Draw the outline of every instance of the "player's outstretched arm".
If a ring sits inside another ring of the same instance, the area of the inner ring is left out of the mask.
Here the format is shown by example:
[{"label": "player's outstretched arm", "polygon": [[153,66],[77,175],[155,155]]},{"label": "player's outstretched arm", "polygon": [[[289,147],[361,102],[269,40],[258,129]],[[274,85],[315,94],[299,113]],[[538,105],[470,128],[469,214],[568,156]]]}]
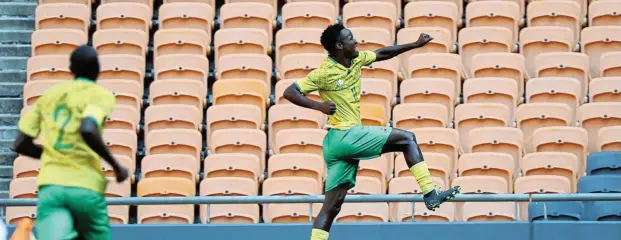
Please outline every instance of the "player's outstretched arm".
[{"label": "player's outstretched arm", "polygon": [[418,40],[415,42],[406,44],[389,46],[375,50],[376,56],[376,61],[381,61],[390,59],[399,55],[400,54],[416,48],[422,47],[429,42],[433,40],[433,38],[427,34],[421,33]]},{"label": "player's outstretched arm", "polygon": [[316,110],[328,115],[333,115],[336,111],[336,105],[332,101],[320,102],[315,101],[308,98],[301,92],[296,83],[291,84],[285,91],[283,95],[287,100],[296,105],[299,106]]},{"label": "player's outstretched arm", "polygon": [[17,136],[13,146],[13,151],[17,153],[22,154],[35,159],[40,159],[41,156],[43,151],[42,147],[38,145],[34,144],[34,138],[27,135],[20,131],[19,130],[18,136]]},{"label": "player's outstretched arm", "polygon": [[92,150],[94,151],[107,162],[111,165],[115,172],[117,180],[117,182],[121,182],[128,178],[129,174],[127,169],[121,165],[119,163],[112,155],[108,150],[99,132],[97,124],[95,120],[91,118],[86,118],[82,120],[80,128],[80,133],[83,139]]}]

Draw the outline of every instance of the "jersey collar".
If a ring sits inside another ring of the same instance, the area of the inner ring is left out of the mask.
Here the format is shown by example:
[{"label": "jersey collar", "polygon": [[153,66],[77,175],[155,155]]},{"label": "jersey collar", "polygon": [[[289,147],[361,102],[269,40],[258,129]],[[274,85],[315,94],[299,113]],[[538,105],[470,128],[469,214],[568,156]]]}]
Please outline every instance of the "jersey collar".
[{"label": "jersey collar", "polygon": [[87,78],[78,77],[74,80],[81,81],[90,82],[92,83],[95,82]]},{"label": "jersey collar", "polygon": [[[330,56],[326,57],[333,63],[334,63],[334,65],[343,70],[348,71],[349,69],[344,66],[337,61],[333,58]],[[352,62],[353,64],[353,59]]]}]

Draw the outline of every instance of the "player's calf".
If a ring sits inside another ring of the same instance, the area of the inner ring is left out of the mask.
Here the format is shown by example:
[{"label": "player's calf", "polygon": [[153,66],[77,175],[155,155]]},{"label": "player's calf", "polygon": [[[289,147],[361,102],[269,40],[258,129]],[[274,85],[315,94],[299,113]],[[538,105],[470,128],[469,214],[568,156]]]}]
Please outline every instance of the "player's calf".
[{"label": "player's calf", "polygon": [[326,192],[326,197],[322,208],[313,225],[313,229],[311,235],[311,240],[328,240],[329,232],[332,224],[334,220],[340,212],[341,208],[348,190],[346,185],[342,185],[337,187]]}]

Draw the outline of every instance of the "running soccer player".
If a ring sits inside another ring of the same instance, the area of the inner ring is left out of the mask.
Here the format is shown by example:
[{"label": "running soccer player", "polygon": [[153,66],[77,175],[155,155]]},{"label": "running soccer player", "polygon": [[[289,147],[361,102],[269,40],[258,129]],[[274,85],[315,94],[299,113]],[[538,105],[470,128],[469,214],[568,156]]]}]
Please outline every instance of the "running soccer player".
[{"label": "running soccer player", "polygon": [[[113,110],[115,103],[115,95],[95,83],[100,70],[97,52],[91,47],[82,45],[72,53],[70,59],[70,69],[75,76],[75,80],[57,84],[49,88],[37,101],[31,110],[19,120],[19,132],[13,147],[14,151],[32,158],[41,159],[41,166],[37,181],[39,197],[35,227],[38,239],[43,240],[73,239],[100,240],[110,240],[111,236],[106,203],[104,196],[107,181],[101,170],[100,157],[109,163],[115,172],[117,181],[121,182],[127,179],[129,175],[128,170],[119,163],[108,150],[100,133],[103,127],[104,120]],[[33,140],[42,135],[42,146],[36,145]]]},{"label": "running soccer player", "polygon": [[[422,33],[416,42],[402,45],[390,46],[373,51],[358,51],[356,41],[351,31],[339,23],[326,28],[321,36],[321,43],[330,54],[320,67],[290,86],[285,90],[284,97],[295,105],[320,111],[328,115],[328,124],[330,129],[323,141],[323,155],[328,169],[325,187],[325,200],[322,208],[313,225],[311,240],[327,240],[332,223],[339,213],[348,189],[354,188],[359,161],[375,158],[384,153],[393,152],[403,152],[407,164],[424,194],[424,201],[428,210],[435,210],[442,203],[454,197],[461,189],[457,186],[444,191],[434,188],[427,165],[417,144],[413,133],[396,128],[361,125],[360,108],[361,68],[377,61],[387,60],[407,51],[424,46],[434,38]],[[309,99],[304,95],[317,90],[323,102],[319,102]]]}]

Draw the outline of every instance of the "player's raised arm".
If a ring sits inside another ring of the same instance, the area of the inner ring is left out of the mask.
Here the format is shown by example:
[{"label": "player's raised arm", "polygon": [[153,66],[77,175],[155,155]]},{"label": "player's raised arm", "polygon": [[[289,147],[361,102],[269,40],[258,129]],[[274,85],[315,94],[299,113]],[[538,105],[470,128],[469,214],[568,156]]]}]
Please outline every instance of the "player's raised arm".
[{"label": "player's raised arm", "polygon": [[292,103],[299,106],[316,110],[328,115],[333,115],[336,111],[336,105],[332,101],[320,102],[315,101],[308,98],[303,94],[298,86],[298,83],[294,83],[288,87],[284,92],[283,96]]},{"label": "player's raised arm", "polygon": [[108,150],[98,129],[98,124],[95,119],[88,117],[82,120],[80,127],[80,133],[83,139],[91,149],[111,165],[115,172],[118,183],[124,181],[129,175],[128,170],[119,163]]},{"label": "player's raised arm", "polygon": [[381,61],[390,59],[397,56],[402,53],[414,49],[421,47],[425,45],[429,42],[433,40],[433,38],[427,34],[421,33],[418,40],[415,42],[406,44],[389,46],[375,50],[376,57],[376,61]]}]

